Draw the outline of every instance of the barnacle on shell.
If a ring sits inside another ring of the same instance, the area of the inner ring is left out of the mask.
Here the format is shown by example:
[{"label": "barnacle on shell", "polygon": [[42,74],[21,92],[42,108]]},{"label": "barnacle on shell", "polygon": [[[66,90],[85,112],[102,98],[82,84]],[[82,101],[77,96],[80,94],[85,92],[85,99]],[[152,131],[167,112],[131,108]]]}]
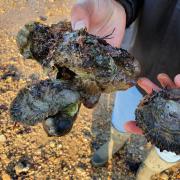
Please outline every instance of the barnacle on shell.
[{"label": "barnacle on shell", "polygon": [[157,92],[154,92],[150,95],[145,96],[145,97],[141,102],[136,110],[136,117],[137,125],[143,130],[146,137],[148,141],[157,146],[161,151],[164,150],[175,152],[175,153],[180,154],[180,89],[176,88],[178,89],[165,89],[161,91]]}]

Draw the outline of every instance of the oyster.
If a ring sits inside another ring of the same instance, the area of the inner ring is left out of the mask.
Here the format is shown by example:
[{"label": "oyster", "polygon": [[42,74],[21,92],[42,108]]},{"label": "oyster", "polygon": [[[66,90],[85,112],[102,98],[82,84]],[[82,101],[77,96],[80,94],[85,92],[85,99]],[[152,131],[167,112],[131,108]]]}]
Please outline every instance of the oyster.
[{"label": "oyster", "polygon": [[180,154],[180,89],[165,89],[163,90],[158,92],[154,92],[150,95],[145,96],[145,97],[141,102],[136,110],[136,118],[137,124],[144,132],[145,136],[147,139],[149,141],[153,144],[157,146],[161,151],[164,150],[175,152],[176,154]]},{"label": "oyster", "polygon": [[[93,83],[93,87],[90,91],[95,91],[94,94],[98,91],[103,92],[111,92],[117,90],[124,90],[136,84],[137,78],[140,72],[140,66],[137,60],[132,56],[125,50],[119,48],[115,48],[110,45],[104,40],[107,37],[97,37],[87,33],[86,29],[82,29],[77,31],[72,31],[70,23],[66,22],[61,22],[50,27],[36,22],[28,24],[21,30],[19,32],[17,36],[17,43],[19,47],[21,54],[26,58],[31,58],[35,59],[44,67],[53,74],[52,72],[59,73],[59,78],[66,74],[66,79],[81,78],[81,84],[86,83],[85,86],[92,85]],[[91,88],[88,86],[87,91]]]},{"label": "oyster", "polygon": [[81,102],[88,108],[93,108],[98,101],[102,92],[108,93],[119,90],[125,90],[136,84],[136,81],[140,72],[140,66],[137,60],[129,54],[126,50],[115,48],[108,44],[105,40],[108,37],[98,37],[87,33],[86,29],[82,29],[77,31],[72,31],[70,22],[62,22],[49,26],[51,27],[35,22],[25,25],[19,32],[17,36],[17,44],[22,55],[26,58],[33,58],[43,66],[47,70],[49,75],[53,78],[39,82],[21,90],[11,105],[11,116],[13,120],[31,125],[35,125],[39,122],[43,122],[43,126],[48,135],[53,136],[63,135],[68,132],[69,132],[78,113]]},{"label": "oyster", "polygon": [[[80,102],[80,95],[77,91],[73,91],[70,87],[70,86],[71,85],[66,82],[55,80],[54,81],[50,80],[46,80],[25,88],[21,90],[13,102],[13,106],[11,108],[11,114],[13,114],[13,118],[17,121],[25,123],[29,125],[35,125],[39,122],[58,113],[60,111],[67,115],[72,116],[77,113],[78,109],[78,106]],[[72,106],[74,106],[77,108],[73,109],[72,110]],[[71,108],[71,112],[67,111]]]}]

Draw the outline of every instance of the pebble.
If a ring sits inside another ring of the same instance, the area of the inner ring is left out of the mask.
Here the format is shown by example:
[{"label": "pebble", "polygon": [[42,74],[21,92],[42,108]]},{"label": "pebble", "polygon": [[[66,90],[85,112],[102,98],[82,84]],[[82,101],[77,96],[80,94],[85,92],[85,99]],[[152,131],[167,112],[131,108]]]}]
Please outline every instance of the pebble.
[{"label": "pebble", "polygon": [[2,134],[0,134],[0,142],[2,143],[6,141],[6,137]]},{"label": "pebble", "polygon": [[55,142],[50,142],[49,146],[52,148],[55,148],[56,144]]},{"label": "pebble", "polygon": [[6,154],[2,154],[1,156],[0,154],[0,159],[6,164],[8,164],[10,161],[7,156]]},{"label": "pebble", "polygon": [[27,172],[30,168],[30,165],[27,163],[25,164],[21,162],[19,162],[15,167],[16,174],[18,175],[23,172]]},{"label": "pebble", "polygon": [[2,175],[2,180],[11,180],[11,178],[7,173],[3,172]]},{"label": "pebble", "polygon": [[0,104],[0,109],[5,111],[9,109],[8,108],[6,105],[2,104]]},{"label": "pebble", "polygon": [[85,138],[84,137],[84,142],[88,142],[89,141]]},{"label": "pebble", "polygon": [[47,20],[47,16],[40,15],[39,17],[41,21],[46,21]]},{"label": "pebble", "polygon": [[160,176],[161,180],[168,180],[169,178],[167,174],[164,173]]},{"label": "pebble", "polygon": [[33,81],[38,81],[40,79],[40,75],[37,73],[33,73],[28,77]]},{"label": "pebble", "polygon": [[41,155],[41,150],[38,149],[35,153],[37,155]]},{"label": "pebble", "polygon": [[80,174],[85,174],[87,172],[81,168],[77,167],[76,170],[77,173]]},{"label": "pebble", "polygon": [[62,149],[62,144],[58,144],[57,147],[58,149]]}]

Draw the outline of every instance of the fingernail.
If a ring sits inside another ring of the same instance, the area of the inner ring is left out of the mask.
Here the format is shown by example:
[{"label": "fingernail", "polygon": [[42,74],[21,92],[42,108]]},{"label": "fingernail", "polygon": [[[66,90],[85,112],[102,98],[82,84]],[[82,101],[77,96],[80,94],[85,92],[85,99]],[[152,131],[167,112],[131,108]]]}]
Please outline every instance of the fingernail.
[{"label": "fingernail", "polygon": [[180,74],[177,74],[179,75],[175,75],[177,76],[175,77],[177,81],[180,81]]},{"label": "fingernail", "polygon": [[138,84],[140,84],[144,82],[144,78],[142,77],[143,78],[139,78],[137,81]]},{"label": "fingernail", "polygon": [[176,86],[180,87],[180,74],[176,75],[174,79]]},{"label": "fingernail", "polygon": [[84,28],[85,28],[85,24],[83,20],[79,21],[77,21],[74,26],[74,30],[78,30]]}]

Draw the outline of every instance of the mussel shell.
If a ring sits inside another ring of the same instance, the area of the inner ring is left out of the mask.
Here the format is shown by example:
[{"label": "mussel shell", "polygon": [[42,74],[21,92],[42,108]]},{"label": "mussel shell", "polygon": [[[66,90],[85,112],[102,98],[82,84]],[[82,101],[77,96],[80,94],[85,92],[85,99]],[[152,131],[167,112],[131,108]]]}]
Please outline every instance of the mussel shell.
[{"label": "mussel shell", "polygon": [[58,114],[52,117],[50,117],[43,121],[43,127],[48,136],[63,136],[70,132],[73,126],[75,120],[77,116],[77,114],[76,114],[72,117],[68,117],[68,116],[61,113]]}]

